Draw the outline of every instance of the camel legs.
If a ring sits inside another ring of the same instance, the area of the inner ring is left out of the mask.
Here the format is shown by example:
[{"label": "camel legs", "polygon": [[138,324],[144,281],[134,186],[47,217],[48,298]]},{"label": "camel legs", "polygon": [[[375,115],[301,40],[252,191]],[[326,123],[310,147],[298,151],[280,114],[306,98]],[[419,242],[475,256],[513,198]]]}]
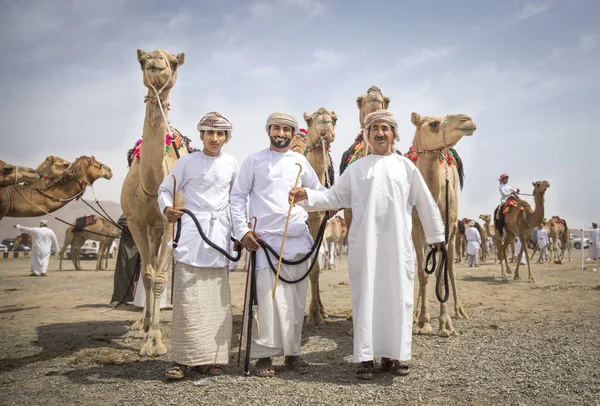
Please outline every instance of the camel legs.
[{"label": "camel legs", "polygon": [[[454,251],[451,246],[455,243],[454,237],[450,237],[450,240],[448,246],[448,268],[449,278],[451,285],[453,294],[454,304],[454,308],[455,312],[454,317],[458,319],[469,319],[461,304],[459,298],[456,283],[455,269],[453,260],[452,256]],[[449,327],[452,334],[456,334],[450,321],[449,326],[445,325],[446,329]],[[441,269],[438,270],[441,272]]]},{"label": "camel legs", "polygon": [[65,239],[62,247],[59,254],[59,271],[62,271],[62,268],[63,258],[66,252],[68,245],[72,243],[72,235],[68,227],[65,233]]},{"label": "camel legs", "polygon": [[[500,263],[502,271],[502,279],[507,280],[506,274],[511,274],[507,258],[506,249],[510,243],[511,237],[514,241],[514,236],[507,230],[504,231],[504,236],[499,252]],[[504,265],[506,265],[506,273],[505,275]]]},{"label": "camel legs", "polygon": [[311,290],[311,300],[307,320],[307,324],[316,325],[322,325],[327,317],[324,310],[324,307],[321,301],[320,295],[319,284],[320,268],[317,261],[314,266],[309,275],[310,284]]},{"label": "camel legs", "polygon": [[417,259],[417,270],[419,282],[419,287],[418,296],[413,319],[417,324],[414,331],[417,334],[428,334],[432,332],[432,328],[430,324],[430,316],[427,310],[427,288],[429,275],[425,273],[424,268],[425,241],[419,226],[415,226],[413,222],[413,242],[414,242]]}]

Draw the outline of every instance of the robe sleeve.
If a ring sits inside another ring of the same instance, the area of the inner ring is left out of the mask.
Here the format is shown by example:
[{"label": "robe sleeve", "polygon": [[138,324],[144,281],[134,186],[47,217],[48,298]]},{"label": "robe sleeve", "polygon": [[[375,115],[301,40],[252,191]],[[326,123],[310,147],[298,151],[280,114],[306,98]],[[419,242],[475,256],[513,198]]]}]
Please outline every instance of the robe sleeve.
[{"label": "robe sleeve", "polygon": [[19,231],[28,233],[35,234],[35,231],[37,231],[33,228],[25,227],[18,224],[14,227]]},{"label": "robe sleeve", "polygon": [[247,224],[247,211],[246,209],[249,195],[253,185],[254,171],[252,159],[246,159],[242,165],[237,175],[230,194],[230,199],[231,213],[233,225],[233,230],[234,238],[241,240],[246,233],[251,231]]},{"label": "robe sleeve", "polygon": [[305,169],[301,177],[302,185],[303,187],[308,188],[319,191],[328,190],[325,186],[321,184],[316,173],[308,161],[305,158]]},{"label": "robe sleeve", "polygon": [[323,190],[316,190],[309,188],[305,188],[308,199],[298,204],[308,212],[332,209],[351,208],[351,195],[352,191],[350,174],[349,171],[345,171],[339,179],[337,183],[333,185],[331,189],[327,189],[319,183]]},{"label": "robe sleeve", "polygon": [[416,208],[424,231],[426,236],[426,243],[431,244],[445,241],[445,232],[444,225],[439,208],[432,196],[421,174],[418,169],[414,166],[412,180],[410,185],[409,198],[409,203]]},{"label": "robe sleeve", "polygon": [[158,192],[158,204],[161,215],[166,219],[166,215],[164,213],[165,207],[173,207],[173,174],[175,177],[177,182],[176,187],[176,192],[179,192],[182,188],[185,181],[185,160],[179,160],[166,178],[163,181],[159,187]]}]

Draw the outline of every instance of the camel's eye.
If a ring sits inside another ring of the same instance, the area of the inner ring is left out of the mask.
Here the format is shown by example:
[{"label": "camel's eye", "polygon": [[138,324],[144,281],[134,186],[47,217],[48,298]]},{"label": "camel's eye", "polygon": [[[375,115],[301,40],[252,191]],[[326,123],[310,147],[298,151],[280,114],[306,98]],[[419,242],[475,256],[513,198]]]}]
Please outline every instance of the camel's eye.
[{"label": "camel's eye", "polygon": [[437,132],[439,129],[439,121],[431,121],[429,124],[430,128],[433,132]]}]

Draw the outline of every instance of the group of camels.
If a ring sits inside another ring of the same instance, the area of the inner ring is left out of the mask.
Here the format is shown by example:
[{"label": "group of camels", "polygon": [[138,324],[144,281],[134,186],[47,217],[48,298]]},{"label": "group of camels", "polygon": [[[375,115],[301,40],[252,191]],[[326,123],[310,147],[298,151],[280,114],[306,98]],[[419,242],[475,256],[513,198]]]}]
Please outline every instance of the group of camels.
[{"label": "group of camels", "polygon": [[[0,221],[5,217],[37,217],[54,212],[69,203],[82,197],[87,187],[92,185],[99,178],[112,179],[111,169],[97,160],[92,156],[80,156],[72,162],[59,157],[49,156],[35,169],[27,168],[20,166],[16,166],[0,161]],[[101,217],[95,223],[84,228],[81,232],[73,233],[73,227],[69,226],[66,231],[65,240],[60,253],[60,269],[62,269],[62,258],[68,245],[72,246],[71,258],[76,269],[80,269],[79,258],[79,251],[86,239],[92,239],[98,241],[100,245],[96,269],[102,269],[102,259],[106,254],[113,240],[120,236],[120,231],[110,222]],[[13,243],[13,250],[19,245]]]}]

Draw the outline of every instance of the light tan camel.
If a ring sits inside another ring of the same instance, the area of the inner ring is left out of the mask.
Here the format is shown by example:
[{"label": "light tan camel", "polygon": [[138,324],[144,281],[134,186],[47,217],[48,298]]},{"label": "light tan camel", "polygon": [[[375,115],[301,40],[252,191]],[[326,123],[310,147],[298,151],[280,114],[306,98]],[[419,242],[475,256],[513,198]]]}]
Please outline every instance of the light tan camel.
[{"label": "light tan camel", "polygon": [[[503,243],[501,249],[507,271],[508,274],[510,270],[505,253],[506,249],[510,241],[515,241],[516,236],[523,242],[521,250],[517,255],[517,259],[514,277],[515,280],[519,280],[519,266],[523,253],[525,253],[528,270],[528,280],[531,282],[536,282],[531,272],[529,255],[526,242],[530,240],[533,228],[541,225],[544,217],[544,196],[546,191],[551,185],[546,181],[538,181],[533,183],[534,189],[533,193],[535,204],[535,210],[532,211],[530,205],[523,200],[519,200],[516,207],[510,207],[510,210],[504,216],[504,222],[503,231],[497,228],[497,232],[502,232],[503,236]],[[501,259],[502,277],[506,279],[503,263]]]},{"label": "light tan camel", "polygon": [[0,160],[0,187],[3,187],[16,184],[27,181],[35,181],[39,179],[40,175],[33,169],[25,167],[12,165]]},{"label": "light tan camel", "polygon": [[[450,148],[457,144],[462,137],[472,135],[477,128],[469,116],[462,114],[449,115],[445,117],[427,116],[423,117],[416,113],[412,113],[411,120],[416,127],[416,131],[413,143],[414,148],[409,155],[421,173],[434,199],[437,203],[444,221],[448,218],[447,224],[449,227],[447,248],[449,277],[453,293],[455,318],[468,318],[460,303],[456,286],[454,266],[455,241],[457,230],[458,196],[458,187],[462,185],[463,174],[462,163],[454,148],[444,154],[444,147]],[[413,210],[413,222],[412,237],[416,252],[419,282],[419,291],[417,303],[415,307],[416,333],[426,334],[431,332],[430,317],[427,310],[427,288],[429,276],[424,272],[424,258],[426,246],[425,236],[417,211]],[[445,337],[456,334],[445,302],[440,304],[439,328],[438,335]],[[446,187],[446,169],[448,174],[448,184]],[[448,207],[446,207],[446,193],[448,193]],[[435,272],[440,272],[439,267]]]},{"label": "light tan camel", "polygon": [[484,227],[483,227],[476,221],[474,221],[476,227],[480,234],[481,240],[481,248],[479,254],[480,254],[479,258],[481,263],[487,261],[488,253],[487,236],[488,238],[487,232]]},{"label": "light tan camel", "polygon": [[[561,260],[564,258],[564,254],[567,249],[570,262],[571,260],[571,254],[570,233],[566,221],[554,215],[546,224],[549,237],[552,239],[551,249],[552,253],[552,259]],[[559,245],[560,247],[560,254],[559,251]]]},{"label": "light tan camel", "polygon": [[27,186],[37,189],[46,189],[53,183],[60,178],[72,163],[71,162],[61,158],[53,156],[49,156],[36,168],[36,172],[40,175],[40,180],[29,182],[30,181],[23,183]]},{"label": "light tan camel", "polygon": [[[171,235],[172,225],[165,220],[160,213],[157,201],[158,189],[163,180],[176,163],[177,157],[172,147],[166,152],[165,141],[169,128],[165,120],[168,110],[169,94],[177,79],[178,68],[184,63],[185,57],[183,52],[175,56],[164,50],[157,50],[147,53],[138,49],[137,56],[143,75],[143,82],[148,91],[146,98],[146,108],[143,129],[143,141],[141,145],[139,159],[134,159],[123,183],[121,195],[121,206],[128,221],[128,225],[140,255],[142,278],[146,294],[146,302],[140,318],[132,327],[133,332],[140,333],[142,328],[147,334],[145,343],[140,351],[140,356],[159,356],[165,354],[167,350],[163,343],[159,323],[160,311],[160,298],[167,286],[168,242]],[[177,205],[183,204],[183,200],[179,195]]]},{"label": "light tan camel", "polygon": [[112,173],[109,167],[98,161],[93,157],[82,156],[77,158],[68,170],[48,188],[44,190],[33,189],[27,186],[19,185],[0,188],[0,220],[5,217],[37,217],[56,211],[70,202],[81,197],[85,191],[86,187],[93,184],[99,178],[112,179]]},{"label": "light tan camel", "polygon": [[[81,232],[73,232],[74,227],[68,226],[66,230],[63,245],[59,254],[59,271],[62,271],[63,257],[68,246],[71,245],[71,257],[75,270],[81,270],[80,259],[80,253],[81,247],[87,239],[99,242],[100,246],[97,257],[96,266],[96,270],[102,270],[102,260],[108,253],[108,249],[116,237],[119,238],[121,233],[119,229],[113,224],[109,220],[93,215],[96,219],[96,223],[85,226]],[[110,244],[106,247],[107,242]]]},{"label": "light tan camel", "polygon": [[341,261],[343,255],[342,250],[343,239],[345,238],[342,219],[338,216],[335,216],[327,222],[324,238],[326,244],[328,261],[327,262],[333,266],[334,270],[337,270],[337,266],[335,260],[335,258],[339,256]]},{"label": "light tan camel", "polygon": [[11,249],[10,247],[9,251],[16,251],[20,245],[24,245],[28,247],[32,247],[32,238],[31,234],[27,233],[21,233],[21,234],[14,238],[12,244]]},{"label": "light tan camel", "polygon": [[466,258],[466,239],[465,235],[466,223],[470,219],[457,220],[457,231],[455,241],[455,248],[456,254],[455,263],[462,263],[465,256]]},{"label": "light tan camel", "polygon": [[[329,152],[329,146],[335,139],[335,126],[337,121],[337,117],[334,111],[329,111],[325,108],[321,108],[310,115],[304,112],[304,118],[308,127],[307,132],[304,154],[317,175],[320,183],[328,187],[332,186],[334,173]],[[307,324],[321,325],[327,317],[320,295],[319,282],[320,268],[318,262],[316,262],[309,276],[311,289],[311,300],[307,320]],[[325,212],[313,212],[309,213],[308,224],[312,236],[315,241],[320,226],[324,217]],[[326,183],[329,178],[329,185]]]},{"label": "light tan camel", "polygon": [[[340,166],[340,175],[344,171],[356,150],[358,150],[357,155],[357,159],[364,157],[368,151],[367,143],[362,136],[362,132],[364,131],[364,120],[367,115],[375,111],[388,109],[390,102],[390,97],[384,96],[379,88],[375,86],[371,86],[368,90],[366,94],[357,97],[356,101],[359,111],[359,123],[360,121],[361,132],[351,147],[343,154]],[[348,231],[351,226],[352,220],[352,213],[351,209],[344,209],[344,217]]]}]

